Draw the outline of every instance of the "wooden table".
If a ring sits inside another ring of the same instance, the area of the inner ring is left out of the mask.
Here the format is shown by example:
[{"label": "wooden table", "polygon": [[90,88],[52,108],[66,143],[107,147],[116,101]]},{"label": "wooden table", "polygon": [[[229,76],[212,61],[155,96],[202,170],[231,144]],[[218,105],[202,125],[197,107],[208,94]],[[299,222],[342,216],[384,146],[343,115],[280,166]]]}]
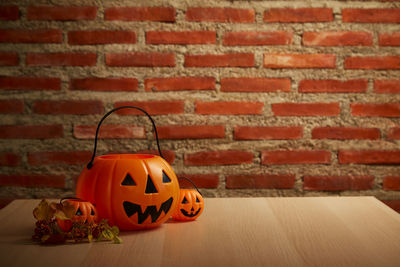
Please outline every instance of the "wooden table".
[{"label": "wooden table", "polygon": [[181,223],[170,221],[154,230],[122,233],[123,244],[112,244],[107,242],[72,244],[53,246],[41,246],[33,243],[30,239],[34,226],[33,209],[40,200],[16,200],[0,211],[0,266],[148,266],[336,266],[400,266],[400,215],[389,208],[373,197],[314,197],[312,198],[227,198],[205,199],[205,212],[195,222]]}]

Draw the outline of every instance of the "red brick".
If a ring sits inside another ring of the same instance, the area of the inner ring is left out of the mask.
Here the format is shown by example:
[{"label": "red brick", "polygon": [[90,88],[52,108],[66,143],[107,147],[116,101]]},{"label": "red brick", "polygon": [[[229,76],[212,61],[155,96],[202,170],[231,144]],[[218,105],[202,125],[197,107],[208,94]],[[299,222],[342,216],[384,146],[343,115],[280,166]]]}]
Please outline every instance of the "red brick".
[{"label": "red brick", "polygon": [[207,22],[240,23],[250,23],[255,21],[255,11],[251,9],[226,8],[217,8],[209,7],[205,8],[199,7],[189,7],[186,12],[186,21],[203,21]]},{"label": "red brick", "polygon": [[[137,151],[110,151],[106,154],[139,154],[154,155],[158,156],[160,155],[158,151],[159,150],[139,150]],[[165,160],[170,164],[172,165],[174,163],[175,159],[175,152],[171,150],[166,150],[162,149],[162,153],[164,160]],[[155,140],[154,142],[154,147],[155,145]]]},{"label": "red brick", "polygon": [[109,20],[132,21],[152,21],[171,22],[175,22],[175,17],[176,13],[175,8],[171,7],[111,7],[105,9],[105,20]]},{"label": "red brick", "polygon": [[41,29],[35,30],[13,29],[0,29],[0,43],[62,43],[62,31],[58,29]]},{"label": "red brick", "polygon": [[275,116],[336,116],[340,114],[340,107],[339,103],[275,103],[271,104],[272,110]]},{"label": "red brick", "polygon": [[14,153],[8,152],[0,152],[0,166],[17,166],[19,165],[21,161],[21,157],[18,155]]},{"label": "red brick", "polygon": [[92,66],[96,65],[97,57],[96,53],[89,53],[69,52],[64,53],[28,53],[26,56],[26,65],[31,66]]},{"label": "red brick", "polygon": [[126,31],[104,30],[95,30],[93,31],[72,31],[68,32],[68,43],[74,45],[87,45],[108,44],[132,44],[136,43],[136,33],[133,31]]},{"label": "red brick", "polygon": [[387,139],[392,140],[400,139],[400,127],[398,126],[396,127],[394,127],[389,129]]},{"label": "red brick", "polygon": [[381,200],[384,204],[388,206],[397,212],[400,213],[400,199],[397,200],[393,199],[391,200]]},{"label": "red brick", "polygon": [[291,92],[291,80],[288,78],[262,78],[245,77],[241,78],[221,78],[221,91],[226,92]]},{"label": "red brick", "polygon": [[381,164],[400,164],[400,151],[378,150],[363,150],[359,151],[347,150],[340,150],[338,156],[340,165],[341,164]]},{"label": "red brick", "polygon": [[227,54],[211,54],[197,55],[193,55],[185,54],[185,67],[252,67],[255,65],[255,61],[254,54],[250,53],[231,53]]},{"label": "red brick", "polygon": [[319,150],[310,151],[308,150],[282,150],[278,151],[262,151],[261,159],[263,165],[272,164],[329,164],[331,161],[331,154],[329,151]]},{"label": "red brick", "polygon": [[71,79],[69,83],[69,88],[72,90],[78,90],[101,91],[138,91],[138,80],[135,78],[119,78],[115,77],[111,78],[94,78],[90,77],[92,78]]},{"label": "red brick", "polygon": [[234,129],[234,140],[261,140],[265,139],[276,140],[284,140],[299,139],[303,137],[303,128],[298,126],[292,126],[282,127],[274,126],[270,127],[254,126],[236,126]]},{"label": "red brick", "polygon": [[264,103],[260,102],[244,102],[222,101],[208,102],[204,102],[196,101],[195,104],[195,110],[197,114],[210,115],[251,115],[262,114],[263,110]]},{"label": "red brick", "polygon": [[383,178],[383,189],[386,190],[394,190],[399,191],[400,189],[400,176],[387,176]]},{"label": "red brick", "polygon": [[366,79],[344,80],[346,81],[329,79],[327,80],[301,80],[299,84],[299,92],[304,93],[362,93],[367,91],[368,84],[368,80]]},{"label": "red brick", "polygon": [[0,139],[41,139],[60,138],[64,136],[63,131],[63,125],[0,125]]},{"label": "red brick", "polygon": [[184,179],[179,179],[180,177],[184,177],[189,179],[199,188],[217,188],[219,183],[219,179],[218,174],[177,174],[179,181],[180,188],[194,188],[194,187],[191,183]]},{"label": "red brick", "polygon": [[328,32],[304,32],[302,40],[303,45],[310,46],[371,46],[373,42],[373,38],[372,33],[368,32],[362,32],[340,31],[332,31]]},{"label": "red brick", "polygon": [[184,159],[184,164],[187,165],[199,166],[212,165],[228,165],[251,164],[253,161],[253,155],[251,152],[232,150],[228,150],[224,151],[208,151],[200,152],[189,154],[185,154]]},{"label": "red brick", "polygon": [[110,66],[131,67],[175,67],[175,55],[172,53],[140,52],[129,52],[127,53],[106,53],[106,65]]},{"label": "red brick", "polygon": [[15,52],[0,52],[0,66],[17,66],[19,63],[19,58],[17,53]]},{"label": "red brick", "polygon": [[[137,101],[117,102],[114,106],[115,108],[123,106],[136,106],[143,109],[151,115],[163,115],[176,114],[180,114],[184,113],[184,101],[178,100],[168,100],[166,101]],[[116,112],[117,114],[124,115],[144,115],[143,113],[135,109],[123,109]]]},{"label": "red brick", "polygon": [[3,20],[18,20],[20,16],[18,6],[12,5],[8,6],[0,6],[0,21]]},{"label": "red brick", "polygon": [[4,77],[0,77],[0,90],[61,90],[61,80],[58,78],[36,77],[8,77],[2,76]]},{"label": "red brick", "polygon": [[41,114],[62,114],[81,115],[98,114],[102,114],[104,111],[103,103],[101,101],[89,100],[63,100],[61,101],[35,101],[32,108],[34,113]]},{"label": "red brick", "polygon": [[374,185],[374,176],[304,176],[304,181],[303,188],[304,190],[323,191],[334,191],[355,190],[369,190],[373,189]]},{"label": "red brick", "polygon": [[371,103],[353,103],[351,105],[350,103],[351,110],[351,114],[354,116],[380,117],[400,117],[400,103],[385,103],[381,104]]},{"label": "red brick", "polygon": [[385,33],[379,34],[379,45],[382,46],[400,46],[400,32],[394,32],[392,33]]},{"label": "red brick", "polygon": [[188,126],[182,125],[172,125],[168,126],[157,126],[158,134],[160,139],[198,139],[219,138],[225,138],[225,127],[222,125],[192,125]]},{"label": "red brick", "polygon": [[18,174],[14,175],[0,174],[0,186],[9,186],[32,187],[44,187],[65,188],[65,175],[52,175],[42,174],[44,175],[36,174],[30,174],[20,175]]},{"label": "red brick", "polygon": [[82,164],[87,163],[90,159],[92,155],[92,151],[44,151],[40,152],[32,152],[28,153],[28,161],[30,165],[39,165],[60,164]]},{"label": "red brick", "polygon": [[333,21],[333,12],[332,8],[272,8],[264,11],[264,22],[284,22],[293,23],[314,22],[328,22]]},{"label": "red brick", "polygon": [[400,69],[400,56],[373,56],[371,57],[349,57],[345,58],[345,60],[344,65],[345,69],[373,69],[377,70],[392,69]]},{"label": "red brick", "polygon": [[347,22],[370,23],[400,23],[400,9],[396,8],[372,8],[368,9],[356,8],[353,9],[349,8],[344,8],[342,11],[342,18],[343,22]]},{"label": "red brick", "polygon": [[367,140],[373,140],[380,139],[380,130],[377,128],[369,128],[347,127],[315,127],[312,131],[312,139],[328,139],[345,140],[349,140],[353,139],[360,140],[366,139]]},{"label": "red brick", "polygon": [[7,99],[9,100],[0,100],[0,113],[7,114],[22,114],[24,111],[24,101],[20,100],[13,100]]},{"label": "red brick", "polygon": [[374,92],[377,93],[381,93],[396,94],[400,93],[400,80],[375,80],[374,83]]},{"label": "red brick", "polygon": [[[118,124],[114,125],[109,125],[105,124],[107,125],[102,125],[98,134],[98,138],[103,139],[110,139],[119,138],[117,139],[126,138],[146,138],[145,129],[143,126],[127,125]],[[97,125],[75,125],[73,132],[74,137],[78,139],[93,139],[95,136]]]},{"label": "red brick", "polygon": [[60,138],[64,136],[63,131],[63,125],[0,125],[0,139],[41,139]]},{"label": "red brick", "polygon": [[176,44],[180,45],[187,44],[216,44],[216,31],[182,31],[178,32],[170,31],[150,31],[146,33],[146,44]]},{"label": "red brick", "polygon": [[27,10],[27,20],[58,20],[62,21],[75,20],[94,20],[97,15],[97,7],[91,6],[30,6]]},{"label": "red brick", "polygon": [[295,179],[295,175],[280,175],[264,174],[259,175],[228,175],[226,178],[226,188],[231,189],[290,189],[294,187]]},{"label": "red brick", "polygon": [[267,68],[277,69],[282,68],[336,68],[336,55],[328,54],[264,54],[264,67]]},{"label": "red brick", "polygon": [[288,32],[282,31],[258,32],[252,31],[254,32],[228,32],[224,34],[223,41],[223,45],[228,46],[249,46],[270,45],[287,45],[292,44],[293,38],[293,32]]},{"label": "red brick", "polygon": [[215,90],[215,77],[169,77],[167,78],[153,78],[145,79],[145,91],[172,91],[195,90]]},{"label": "red brick", "polygon": [[[164,158],[168,163],[172,165],[174,163],[176,156],[175,157],[175,152],[170,150],[163,150],[162,148],[162,154]],[[155,155],[159,155],[159,154],[158,150],[141,150],[136,152],[138,154],[146,154]]]}]

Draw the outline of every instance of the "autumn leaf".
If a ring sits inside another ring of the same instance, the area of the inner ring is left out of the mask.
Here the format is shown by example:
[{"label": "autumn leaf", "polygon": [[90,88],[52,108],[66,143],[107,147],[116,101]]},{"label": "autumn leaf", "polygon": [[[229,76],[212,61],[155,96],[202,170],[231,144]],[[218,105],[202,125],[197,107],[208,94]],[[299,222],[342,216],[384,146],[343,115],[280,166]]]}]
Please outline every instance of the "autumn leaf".
[{"label": "autumn leaf", "polygon": [[67,218],[72,219],[76,212],[75,209],[74,205],[69,202],[65,202],[61,205],[63,206],[62,209],[64,213]]},{"label": "autumn leaf", "polygon": [[122,239],[120,237],[116,236],[115,236],[113,240],[115,244],[121,244],[122,243]]},{"label": "autumn leaf", "polygon": [[56,218],[63,220],[68,220],[72,219],[75,214],[75,208],[72,204],[68,202],[65,202],[61,204],[57,203],[52,203],[52,205],[54,205],[56,210],[55,215]]},{"label": "autumn leaf", "polygon": [[50,235],[45,235],[41,237],[41,242],[44,243],[50,238]]},{"label": "autumn leaf", "polygon": [[112,228],[111,226],[111,232],[115,235],[113,236],[118,236],[119,234],[119,228],[117,226],[113,226]]},{"label": "autumn leaf", "polygon": [[115,236],[113,232],[110,229],[106,229],[102,232],[102,236],[106,239],[111,241],[112,240],[113,240]]},{"label": "autumn leaf", "polygon": [[43,199],[39,204],[33,211],[33,213],[34,217],[38,220],[43,220],[47,221],[51,220],[55,212],[55,209],[52,208],[47,200]]}]

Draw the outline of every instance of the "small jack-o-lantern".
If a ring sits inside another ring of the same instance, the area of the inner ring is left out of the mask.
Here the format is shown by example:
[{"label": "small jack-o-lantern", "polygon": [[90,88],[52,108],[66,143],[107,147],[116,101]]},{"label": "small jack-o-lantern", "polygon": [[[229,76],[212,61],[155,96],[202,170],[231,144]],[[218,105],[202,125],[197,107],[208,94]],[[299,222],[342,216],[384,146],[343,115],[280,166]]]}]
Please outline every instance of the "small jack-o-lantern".
[{"label": "small jack-o-lantern", "polygon": [[178,206],[172,216],[175,220],[182,221],[190,221],[194,220],[200,216],[204,209],[204,202],[203,198],[201,194],[193,182],[189,179],[182,177],[188,181],[193,184],[196,189],[180,189],[180,194]]},{"label": "small jack-o-lantern", "polygon": [[67,202],[73,207],[73,211],[74,215],[73,214],[72,220],[65,220],[57,219],[57,223],[62,230],[67,232],[71,229],[73,222],[81,222],[86,223],[97,222],[97,213],[96,209],[93,204],[87,201],[77,198],[65,198],[60,201],[61,205],[64,205],[65,202]]},{"label": "small jack-o-lantern", "polygon": [[[94,151],[91,160],[85,169],[81,173],[77,183],[76,192],[78,197],[86,199],[95,204],[98,212],[99,218],[108,220],[111,225],[116,225],[122,230],[134,230],[152,228],[161,224],[167,220],[175,210],[178,202],[179,194],[179,184],[176,176],[171,167],[162,157],[157,134],[155,123],[147,112],[140,108],[132,106],[124,106],[112,110],[105,115],[100,121],[96,131]],[[109,114],[123,108],[133,108],[144,112],[149,118],[153,125],[160,156],[139,154],[125,154],[107,155],[95,157],[96,151],[98,132],[101,124]]]}]

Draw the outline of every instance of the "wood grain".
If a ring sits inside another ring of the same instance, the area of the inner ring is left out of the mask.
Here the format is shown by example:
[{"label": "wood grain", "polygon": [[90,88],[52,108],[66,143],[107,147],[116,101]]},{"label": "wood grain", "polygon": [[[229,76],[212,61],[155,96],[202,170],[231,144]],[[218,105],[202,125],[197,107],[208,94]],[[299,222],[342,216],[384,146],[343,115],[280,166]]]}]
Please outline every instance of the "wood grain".
[{"label": "wood grain", "polygon": [[0,266],[162,266],[322,266],[400,266],[400,215],[389,208],[373,197],[316,197],[314,198],[221,198],[205,199],[205,209],[203,215],[193,222],[178,223],[172,220],[153,230],[120,233],[124,244],[96,243],[69,244],[56,246],[41,246],[33,243],[30,239],[34,226],[33,209],[40,200],[16,200],[0,211]]}]

